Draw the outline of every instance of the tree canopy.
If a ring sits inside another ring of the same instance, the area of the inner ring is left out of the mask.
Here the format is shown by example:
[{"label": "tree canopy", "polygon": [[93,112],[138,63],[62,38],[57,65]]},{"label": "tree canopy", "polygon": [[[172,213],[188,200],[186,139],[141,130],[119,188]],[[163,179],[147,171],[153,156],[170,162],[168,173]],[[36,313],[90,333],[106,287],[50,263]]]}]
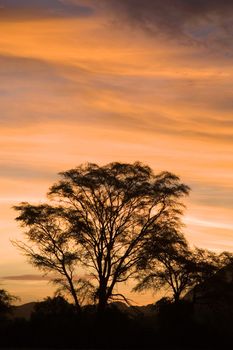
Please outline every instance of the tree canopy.
[{"label": "tree canopy", "polygon": [[[116,292],[115,288],[117,284],[127,280],[136,274],[140,253],[147,242],[153,237],[154,242],[161,239],[161,231],[166,237],[168,230],[161,230],[167,227],[170,231],[179,224],[183,206],[181,198],[189,193],[189,187],[180,182],[180,178],[169,172],[162,172],[156,175],[151,168],[138,162],[132,164],[112,163],[102,166],[90,164],[81,165],[73,169],[60,173],[61,179],[52,186],[48,194],[51,203],[37,206],[25,202],[14,208],[20,213],[17,219],[26,229],[27,244],[19,244],[36,266],[49,270],[54,270],[65,278],[68,283],[68,289],[72,290],[72,279],[78,274],[77,267],[85,268],[85,272],[95,287],[94,295],[98,303],[99,310],[104,310],[109,300],[123,298],[124,296]],[[73,292],[78,296],[74,287]]]},{"label": "tree canopy", "polygon": [[220,269],[232,263],[232,253],[224,252],[220,254],[204,249],[197,248],[191,249],[179,228],[179,226],[169,227],[165,224],[160,233],[160,238],[152,236],[150,241],[147,242],[140,253],[140,257],[137,265],[138,271],[137,275],[138,283],[134,289],[136,291],[140,291],[148,289],[153,289],[156,291],[167,287],[171,290],[174,302],[179,302],[182,295],[193,287],[195,287],[213,276]]},{"label": "tree canopy", "polygon": [[0,320],[6,316],[11,310],[13,302],[14,302],[19,299],[16,296],[12,295],[7,291],[4,289],[0,289]]}]

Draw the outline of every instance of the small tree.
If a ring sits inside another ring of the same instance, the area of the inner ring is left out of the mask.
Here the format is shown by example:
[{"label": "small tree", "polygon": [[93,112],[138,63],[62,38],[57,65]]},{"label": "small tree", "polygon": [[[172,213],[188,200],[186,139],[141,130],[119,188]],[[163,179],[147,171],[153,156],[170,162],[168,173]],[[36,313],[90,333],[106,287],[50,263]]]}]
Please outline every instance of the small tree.
[{"label": "small tree", "polygon": [[5,318],[6,315],[11,312],[13,302],[17,300],[18,298],[10,294],[10,293],[3,289],[0,289],[0,319]]},{"label": "small tree", "polygon": [[[112,163],[101,167],[95,164],[82,165],[74,169],[61,173],[62,179],[50,189],[49,197],[52,201],[56,220],[58,213],[62,212],[62,218],[68,225],[66,231],[66,225],[56,225],[62,238],[63,233],[76,242],[74,246],[75,256],[74,263],[81,262],[88,272],[96,281],[96,298],[98,302],[98,311],[103,311],[111,298],[125,297],[114,292],[116,284],[127,280],[135,274],[140,251],[149,238],[153,235],[155,241],[160,225],[171,217],[175,222],[182,213],[182,206],[180,198],[188,194],[189,188],[180,182],[179,178],[173,174],[164,171],[156,176],[150,168],[139,163],[130,164]],[[31,216],[35,217],[30,208],[34,211],[37,207],[28,204],[16,207],[22,213],[18,218],[23,224],[31,227],[27,235],[29,242],[35,242],[37,246],[41,240],[36,238],[41,231],[37,229],[37,221],[31,220]],[[50,236],[54,226],[49,224],[49,217],[46,211],[43,217],[43,225],[47,225],[46,229]],[[42,260],[42,266],[51,267],[55,265],[50,263],[51,258],[49,255],[47,260]],[[34,251],[27,247],[25,250],[34,262],[35,256]],[[64,273],[59,266],[59,273]],[[68,254],[71,248],[66,248]],[[46,210],[50,211],[50,204]],[[35,234],[30,234],[31,229]]]},{"label": "small tree", "polygon": [[138,262],[138,273],[137,278],[139,282],[133,290],[140,291],[147,289],[159,290],[167,286],[171,289],[175,303],[179,302],[181,297],[185,292],[203,282],[215,274],[221,268],[231,262],[232,255],[226,252],[219,254],[204,249],[196,248],[192,251],[180,230],[180,226],[177,221],[174,223],[165,223],[160,228],[160,237],[153,238],[146,244],[145,244]]},{"label": "small tree", "polygon": [[25,233],[26,239],[28,243],[17,241],[13,242],[29,259],[32,264],[41,270],[46,273],[51,272],[55,275],[52,279],[52,282],[59,286],[59,291],[68,292],[72,297],[76,307],[80,312],[80,302],[79,297],[83,297],[83,290],[86,294],[86,282],[81,279],[77,279],[75,274],[77,262],[79,261],[79,252],[75,241],[70,234],[70,224],[65,218],[62,208],[46,204],[38,205],[31,205],[26,203],[13,207],[21,213],[16,220],[21,222],[22,227],[29,229]]},{"label": "small tree", "polygon": [[68,303],[66,299],[60,295],[58,295],[52,298],[50,297],[45,298],[43,301],[36,303],[34,309],[32,313],[32,319],[41,319],[43,320],[50,317],[63,318],[69,316],[71,316],[75,314],[74,306]]},{"label": "small tree", "polygon": [[168,287],[171,289],[175,303],[179,301],[182,293],[188,289],[189,287],[193,285],[193,278],[194,266],[189,248],[187,243],[177,224],[173,225],[166,222],[160,229],[160,235],[155,240],[151,236],[151,240],[145,245],[138,262],[138,272],[137,279],[139,281],[134,290],[139,292],[145,289],[161,290],[161,288]]}]

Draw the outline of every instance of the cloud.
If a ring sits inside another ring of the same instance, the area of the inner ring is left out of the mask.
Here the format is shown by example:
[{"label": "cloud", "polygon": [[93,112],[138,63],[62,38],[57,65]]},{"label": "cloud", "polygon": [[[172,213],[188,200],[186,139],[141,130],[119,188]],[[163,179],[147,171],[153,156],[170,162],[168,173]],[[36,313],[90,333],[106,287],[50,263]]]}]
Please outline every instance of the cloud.
[{"label": "cloud", "polygon": [[[0,56],[0,76],[2,83],[0,91],[0,101],[2,108],[0,122],[2,126],[16,125],[21,128],[27,125],[43,124],[46,122],[55,123],[66,119],[67,123],[72,123],[90,125],[103,125],[109,128],[114,127],[127,130],[132,129],[132,124],[135,131],[158,133],[193,139],[216,139],[220,142],[233,142],[231,130],[233,126],[230,115],[233,109],[229,88],[232,84],[227,77],[222,78],[214,75],[203,79],[201,74],[193,78],[190,84],[190,78],[180,75],[167,77],[162,75],[161,70],[153,73],[151,77],[143,76],[143,72],[138,71],[133,75],[118,75],[117,71],[106,73],[92,71],[92,65],[88,70],[88,60],[85,69],[80,67],[77,61],[75,67],[59,63],[47,62],[40,59],[12,56]],[[7,171],[23,176],[25,170],[6,167]]]},{"label": "cloud", "polygon": [[[179,38],[185,42],[190,41],[200,43],[206,43],[207,41],[214,41],[225,46],[229,44],[232,37],[233,5],[232,0],[226,0],[222,1],[216,0],[151,0],[144,1],[138,0],[126,0],[122,1],[116,0],[104,0],[105,9],[110,10],[116,21],[123,22],[145,30],[150,34],[165,35],[171,38]],[[99,2],[95,1],[96,5]]]},{"label": "cloud", "polygon": [[6,276],[0,277],[1,280],[19,281],[50,281],[51,279],[51,277],[46,276],[42,276],[34,274],[24,274],[26,275]]},{"label": "cloud", "polygon": [[12,20],[10,19],[26,20],[56,17],[81,17],[91,15],[93,11],[90,7],[83,5],[73,4],[65,1],[59,0],[10,0],[0,0],[0,17],[1,21],[4,20]]},{"label": "cloud", "polygon": [[[72,99],[79,89],[78,81],[74,82],[70,79],[65,77],[62,71],[66,68],[62,64],[58,65],[49,63],[40,59],[2,55],[0,57],[0,77],[1,81],[0,96],[0,102],[2,110],[0,118],[0,125],[5,126],[10,125],[15,123],[19,126],[23,126],[28,123],[42,122],[46,120],[56,120],[63,119],[67,112],[67,100]],[[85,81],[85,77],[89,74],[80,68],[76,66],[76,73],[81,81]]]},{"label": "cloud", "polygon": [[215,183],[211,183],[211,179],[209,184],[205,181],[200,182],[202,181],[197,182],[193,181],[190,181],[189,185],[191,186],[192,190],[192,200],[194,203],[198,203],[199,205],[203,205],[211,208],[214,207],[218,207],[231,209],[233,206],[233,198],[228,194],[231,193],[233,188],[231,183],[228,183],[227,185]]},{"label": "cloud", "polygon": [[233,229],[233,225],[225,223],[227,224],[221,222],[211,221],[203,220],[198,218],[186,216],[184,220],[186,224],[191,224],[203,227],[214,228],[216,228],[230,230],[232,231]]},{"label": "cloud", "polygon": [[42,169],[38,167],[26,166],[21,166],[14,164],[14,165],[10,163],[6,164],[5,165],[2,161],[1,163],[1,167],[0,178],[18,179],[18,181],[21,179],[38,179],[51,179],[55,178],[53,172],[49,169]]}]

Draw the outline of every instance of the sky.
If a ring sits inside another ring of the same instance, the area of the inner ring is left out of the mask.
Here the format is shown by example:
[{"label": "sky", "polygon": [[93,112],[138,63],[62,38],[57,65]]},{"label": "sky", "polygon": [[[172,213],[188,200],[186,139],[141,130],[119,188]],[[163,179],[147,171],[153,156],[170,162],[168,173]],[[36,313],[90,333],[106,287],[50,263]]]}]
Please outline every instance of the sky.
[{"label": "sky", "polygon": [[[58,178],[58,172],[67,170],[85,162],[92,162],[104,165],[112,161],[129,162],[140,161],[149,165],[156,173],[165,170],[178,174],[183,182],[191,187],[190,196],[184,201],[187,207],[184,217],[185,227],[184,232],[191,245],[219,251],[227,250],[233,252],[233,81],[233,0],[72,0],[0,0],[0,163],[0,279],[1,287],[21,297],[21,303],[40,299],[53,293],[54,289],[48,283],[48,278],[41,276],[12,245],[11,239],[22,239],[22,232],[15,220],[16,214],[11,207],[23,201],[38,203],[45,201],[48,189]],[[154,295],[132,295],[137,304],[151,302]]]}]

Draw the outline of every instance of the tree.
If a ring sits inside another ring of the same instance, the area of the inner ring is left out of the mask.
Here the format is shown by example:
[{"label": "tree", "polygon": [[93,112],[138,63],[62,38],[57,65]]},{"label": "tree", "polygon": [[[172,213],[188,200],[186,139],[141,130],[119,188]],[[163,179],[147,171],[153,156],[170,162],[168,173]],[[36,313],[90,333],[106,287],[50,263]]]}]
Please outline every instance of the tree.
[{"label": "tree", "polygon": [[233,260],[233,254],[229,252],[222,252],[219,254],[205,249],[195,248],[192,253],[193,275],[193,282],[194,280],[193,286],[194,286],[191,292],[193,305],[197,299],[197,292],[198,288],[207,282],[212,281],[217,281],[217,283],[223,284],[218,278],[218,271],[222,270],[223,268],[232,266]]},{"label": "tree", "polygon": [[[109,300],[121,297],[125,300],[124,296],[115,292],[115,286],[119,283],[127,280],[135,274],[140,251],[151,236],[156,237],[162,222],[179,220],[183,207],[179,200],[189,192],[189,187],[181,183],[179,178],[173,174],[164,171],[156,176],[149,167],[137,162],[133,164],[111,163],[102,167],[95,164],[86,164],[62,173],[60,181],[52,186],[48,194],[53,206],[47,205],[46,210],[54,209],[55,218],[59,212],[59,218],[65,221],[66,225],[58,225],[63,236],[64,226],[69,238],[76,241],[75,250],[78,257],[75,261],[81,263],[87,269],[89,274],[95,281],[96,291],[95,295],[98,302],[99,313],[105,309]],[[35,231],[35,236],[37,236],[36,222],[32,221],[30,208],[36,209],[38,207],[24,204],[15,208],[22,213],[18,218],[24,225],[31,227],[27,234],[29,241],[34,240],[34,235],[30,235],[30,230]],[[45,211],[43,225],[51,235],[48,215]],[[34,252],[26,247],[27,254],[34,260],[35,256]],[[48,257],[47,267],[51,258]]]},{"label": "tree", "polygon": [[10,294],[10,293],[3,289],[0,289],[0,318],[4,318],[11,310],[12,306],[12,303],[18,299],[18,298]]},{"label": "tree", "polygon": [[139,292],[146,289],[160,290],[161,288],[168,287],[171,289],[175,303],[179,301],[182,293],[192,286],[194,282],[193,280],[194,264],[191,258],[191,253],[187,243],[176,222],[174,226],[166,222],[160,228],[160,232],[159,237],[153,237],[145,244],[138,262],[138,272],[137,279],[139,281],[134,290]]},{"label": "tree", "polygon": [[164,222],[159,231],[160,233],[156,238],[152,237],[144,246],[138,263],[138,273],[137,278],[139,282],[133,290],[140,291],[147,289],[151,289],[158,290],[167,286],[171,289],[174,302],[178,303],[181,297],[185,292],[203,282],[215,274],[221,268],[229,263],[232,259],[232,255],[226,252],[218,254],[208,250],[197,248],[191,250],[180,229],[179,221],[172,223]]},{"label": "tree", "polygon": [[25,232],[26,239],[28,243],[17,241],[13,242],[29,259],[32,264],[46,273],[53,272],[55,275],[52,280],[55,284],[59,285],[59,292],[67,291],[72,297],[77,310],[80,311],[80,302],[79,298],[83,298],[83,293],[86,294],[88,285],[87,281],[76,278],[75,273],[76,265],[79,260],[79,253],[78,248],[74,239],[70,234],[70,225],[63,215],[63,208],[53,206],[48,204],[36,205],[31,205],[26,203],[13,207],[21,213],[16,220],[21,222],[22,226],[29,229]]},{"label": "tree", "polygon": [[68,303],[66,299],[60,295],[56,295],[58,296],[52,297],[54,298],[48,297],[41,302],[37,303],[36,304],[32,313],[32,318],[35,319],[40,319],[44,320],[47,318],[62,318],[72,316],[75,314],[74,306]]}]

